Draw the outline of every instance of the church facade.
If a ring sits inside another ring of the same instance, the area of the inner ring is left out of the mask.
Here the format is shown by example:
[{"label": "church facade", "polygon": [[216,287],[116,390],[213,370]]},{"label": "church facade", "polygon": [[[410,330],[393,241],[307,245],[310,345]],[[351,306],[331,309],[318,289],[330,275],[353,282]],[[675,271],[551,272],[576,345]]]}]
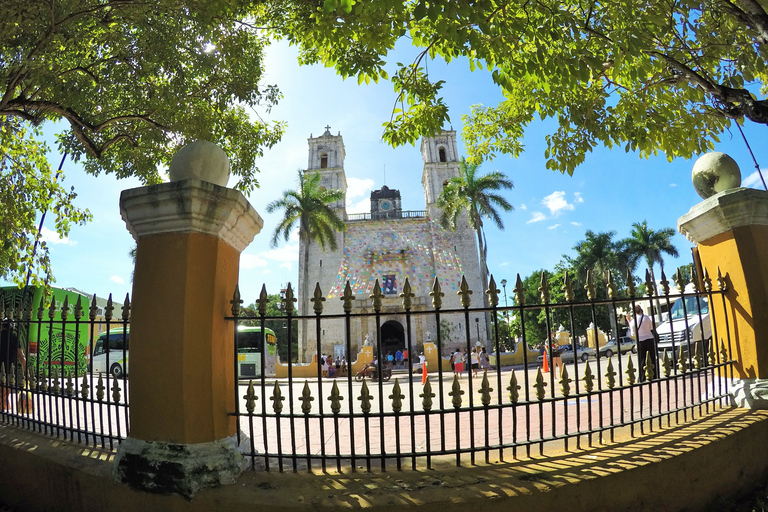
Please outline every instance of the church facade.
[{"label": "church facade", "polygon": [[[467,347],[467,337],[474,346],[478,341],[485,347],[486,321],[482,313],[470,313],[468,319],[463,312],[448,312],[462,309],[458,293],[461,277],[465,277],[472,292],[472,308],[481,307],[483,291],[480,277],[476,235],[464,216],[454,232],[440,227],[441,210],[437,206],[438,197],[448,180],[460,173],[455,130],[422,139],[421,152],[423,161],[422,184],[425,196],[425,210],[416,210],[402,204],[399,190],[384,187],[371,193],[370,213],[347,214],[343,199],[333,206],[346,225],[346,231],[336,235],[337,250],[323,249],[315,242],[300,245],[298,301],[299,314],[313,314],[312,296],[318,283],[325,298],[322,317],[344,314],[342,297],[348,281],[354,298],[349,327],[345,318],[302,321],[299,327],[300,351],[308,361],[315,353],[343,355],[354,361],[363,344],[381,345],[382,355],[410,346],[416,356],[425,341],[436,341],[439,328],[444,354],[457,347]],[[309,151],[307,173],[320,173],[322,187],[346,191],[345,148],[341,134],[333,136],[327,128],[323,135],[308,139]],[[436,277],[444,294],[439,327],[430,297]],[[414,295],[409,323],[403,311],[401,293],[407,277]],[[382,309],[377,323],[371,298],[377,279],[383,294]],[[309,252],[307,272],[304,272],[305,251]],[[351,354],[347,354],[347,330],[349,334]]]}]

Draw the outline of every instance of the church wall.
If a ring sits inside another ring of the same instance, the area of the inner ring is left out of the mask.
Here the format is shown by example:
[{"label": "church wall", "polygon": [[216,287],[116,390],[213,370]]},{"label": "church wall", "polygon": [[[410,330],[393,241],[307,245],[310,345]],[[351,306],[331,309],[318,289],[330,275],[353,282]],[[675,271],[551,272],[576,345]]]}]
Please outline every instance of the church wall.
[{"label": "church wall", "polygon": [[[402,300],[399,295],[407,277],[414,293],[414,310],[433,311],[430,294],[436,275],[443,291],[443,309],[461,309],[460,298],[457,294],[462,276],[466,271],[468,283],[473,291],[473,307],[481,297],[481,286],[477,270],[477,257],[474,248],[472,233],[446,231],[434,220],[423,218],[392,221],[374,221],[348,222],[346,234],[340,235],[340,252],[323,251],[314,243],[310,249],[310,295],[318,281],[325,296],[324,314],[343,314],[341,298],[348,279],[355,299],[353,312],[373,312],[371,296],[377,279],[385,295],[381,324],[389,320],[397,320],[405,327],[404,314],[394,315],[388,312],[402,310]],[[425,341],[437,341],[437,326],[434,314],[413,315],[411,332],[405,334],[415,348]],[[331,353],[335,344],[346,344],[344,321],[323,322],[322,348],[324,353]],[[452,339],[442,343],[446,352],[457,345],[466,346],[464,313],[442,315],[442,319],[451,325]],[[354,353],[368,335],[371,342],[375,342],[377,329],[373,319],[355,319],[351,326],[351,339]],[[308,353],[314,353],[316,342],[315,330],[311,328],[307,331]],[[481,315],[474,314],[469,318],[472,325],[476,316],[480,318],[480,333],[484,332],[484,320]],[[478,329],[470,324],[470,338],[474,344]],[[464,258],[469,260],[469,270],[464,262]]]}]

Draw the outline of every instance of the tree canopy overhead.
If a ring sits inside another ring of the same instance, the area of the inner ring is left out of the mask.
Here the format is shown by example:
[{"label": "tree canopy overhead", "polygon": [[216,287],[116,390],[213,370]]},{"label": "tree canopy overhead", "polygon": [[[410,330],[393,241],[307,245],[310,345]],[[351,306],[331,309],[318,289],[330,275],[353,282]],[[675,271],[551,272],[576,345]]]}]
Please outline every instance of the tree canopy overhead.
[{"label": "tree canopy overhead", "polygon": [[441,82],[431,82],[422,65],[424,57],[467,58],[471,70],[487,69],[506,98],[497,106],[476,106],[464,122],[464,139],[473,158],[491,158],[500,152],[515,156],[521,152],[524,128],[536,119],[556,118],[555,130],[547,136],[547,168],[572,173],[596,145],[620,146],[646,157],[662,152],[670,159],[708,151],[734,119],[768,124],[768,101],[765,96],[768,31],[768,14],[762,0],[678,0],[658,1],[618,0],[604,3],[587,0],[486,0],[466,1],[444,0],[319,0],[312,2],[294,0],[285,2],[274,12],[289,19],[276,31],[301,47],[303,63],[324,62],[344,77],[357,76],[360,81],[386,78],[386,57],[400,38],[408,37],[419,50],[411,63],[400,64],[392,80],[400,101],[385,129],[385,138],[391,143],[415,142],[420,136],[433,134],[448,121],[448,111],[440,96]]},{"label": "tree canopy overhead", "polygon": [[74,160],[85,159],[84,167],[90,174],[113,173],[119,177],[136,176],[148,183],[159,182],[158,166],[167,165],[180,146],[195,140],[207,140],[221,146],[230,158],[233,174],[240,177],[239,188],[247,191],[257,185],[255,160],[265,148],[277,142],[282,132],[282,124],[270,124],[250,115],[246,107],[261,106],[268,110],[280,97],[276,87],[261,85],[264,36],[243,21],[253,11],[255,2],[240,0],[232,2],[200,0],[161,0],[153,2],[136,2],[121,0],[71,0],[55,1],[31,0],[22,2],[9,2],[0,23],[0,80],[0,117],[20,119],[36,126],[46,120],[63,121],[58,143]]},{"label": "tree canopy overhead", "polygon": [[248,109],[269,110],[280,97],[276,86],[262,85],[262,57],[267,37],[248,22],[257,2],[249,0],[161,0],[150,2],[119,0],[28,0],[6,2],[0,22],[0,220],[0,277],[24,284],[29,268],[33,285],[52,280],[46,243],[39,243],[38,219],[46,210],[55,215],[56,234],[65,238],[71,226],[89,219],[88,212],[73,205],[76,194],[61,187],[61,175],[53,173],[46,159],[47,147],[39,129],[44,121],[55,121],[59,148],[91,174],[109,173],[119,177],[135,176],[149,185],[160,181],[159,168],[166,166],[179,148],[197,139],[219,144],[229,156],[232,172],[240,181],[234,186],[247,192],[258,185],[256,159],[280,139],[284,125],[264,121]]}]

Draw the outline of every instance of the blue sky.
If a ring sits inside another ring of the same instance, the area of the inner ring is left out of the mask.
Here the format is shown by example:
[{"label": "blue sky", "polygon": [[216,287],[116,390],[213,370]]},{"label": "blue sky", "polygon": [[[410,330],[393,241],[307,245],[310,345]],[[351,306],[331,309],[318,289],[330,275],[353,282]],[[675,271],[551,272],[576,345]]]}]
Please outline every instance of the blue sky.
[{"label": "blue sky", "polygon": [[[295,50],[282,43],[273,45],[267,53],[265,83],[278,84],[285,98],[269,113],[257,109],[254,113],[266,119],[287,121],[285,138],[258,162],[260,187],[247,197],[264,220],[263,230],[241,256],[240,289],[246,304],[254,302],[264,282],[269,293],[277,293],[287,282],[297,283],[298,238],[270,249],[269,241],[280,216],[266,214],[265,205],[295,185],[296,171],[307,166],[307,137],[320,135],[329,124],[333,134],[342,133],[346,151],[345,169],[348,181],[348,212],[367,211],[369,193],[385,184],[401,191],[403,209],[418,210],[425,208],[421,183],[422,163],[418,145],[393,149],[381,141],[382,125],[390,116],[395,96],[389,82],[358,86],[356,79],[341,80],[332,69],[319,66],[298,67]],[[480,166],[483,173],[497,170],[506,173],[516,186],[506,195],[516,210],[503,214],[504,232],[486,223],[489,246],[488,266],[496,279],[513,282],[517,273],[524,277],[541,268],[550,269],[584,237],[585,230],[616,232],[616,239],[628,236],[633,222],[647,221],[651,229],[676,228],[678,218],[701,200],[689,181],[694,160],[668,162],[664,156],[644,160],[621,149],[598,149],[570,176],[545,169],[545,124],[536,122],[526,130],[525,153],[515,160],[504,155]],[[119,214],[119,191],[141,185],[136,179],[118,180],[111,176],[90,177],[69,160],[65,164],[65,183],[78,191],[78,204],[91,210],[94,220],[86,225],[74,227],[66,241],[47,234],[57,287],[74,287],[102,297],[110,293],[121,301],[131,289],[132,264],[127,252],[135,245]],[[484,71],[471,73],[465,63],[455,61],[450,64],[429,62],[430,78],[446,80],[443,93],[450,110],[451,125],[459,134],[459,152],[464,153],[460,137],[462,116],[475,104],[496,105],[502,96]],[[744,186],[763,188],[740,134],[723,134],[716,150],[730,154],[740,165]],[[767,127],[750,124],[744,130],[762,169],[768,168],[768,149],[764,143]],[[679,233],[673,240],[681,255],[678,260],[667,258],[665,269],[690,262],[690,243]],[[410,61],[417,50],[402,46],[390,62]],[[54,153],[50,159],[57,166],[61,156]],[[50,217],[45,230],[53,228]]]}]

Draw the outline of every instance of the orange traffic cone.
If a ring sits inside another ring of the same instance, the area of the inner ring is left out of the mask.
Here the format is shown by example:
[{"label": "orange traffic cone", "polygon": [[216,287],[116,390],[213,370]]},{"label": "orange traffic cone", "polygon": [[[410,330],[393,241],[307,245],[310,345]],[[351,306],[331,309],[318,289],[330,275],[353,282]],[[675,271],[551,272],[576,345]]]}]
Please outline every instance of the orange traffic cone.
[{"label": "orange traffic cone", "polygon": [[544,350],[543,364],[542,371],[543,373],[547,373],[550,371],[548,361],[548,356],[546,348]]},{"label": "orange traffic cone", "polygon": [[427,378],[427,362],[425,361],[422,366],[422,385],[425,385]]}]

